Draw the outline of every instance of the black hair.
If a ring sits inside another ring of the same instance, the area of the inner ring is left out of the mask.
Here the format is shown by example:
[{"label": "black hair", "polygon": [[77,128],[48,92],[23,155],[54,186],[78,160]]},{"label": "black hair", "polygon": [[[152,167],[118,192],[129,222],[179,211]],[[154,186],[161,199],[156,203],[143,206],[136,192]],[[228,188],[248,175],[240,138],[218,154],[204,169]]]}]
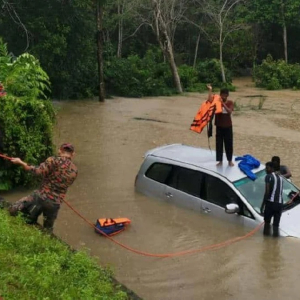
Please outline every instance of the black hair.
[{"label": "black hair", "polygon": [[229,95],[229,90],[227,88],[223,88],[220,90],[220,94],[224,94]]},{"label": "black hair", "polygon": [[273,162],[270,161],[266,163],[266,167],[270,167],[270,168],[274,169],[274,165]]},{"label": "black hair", "polygon": [[278,156],[273,156],[271,160],[272,162],[276,162],[280,164],[280,157]]}]

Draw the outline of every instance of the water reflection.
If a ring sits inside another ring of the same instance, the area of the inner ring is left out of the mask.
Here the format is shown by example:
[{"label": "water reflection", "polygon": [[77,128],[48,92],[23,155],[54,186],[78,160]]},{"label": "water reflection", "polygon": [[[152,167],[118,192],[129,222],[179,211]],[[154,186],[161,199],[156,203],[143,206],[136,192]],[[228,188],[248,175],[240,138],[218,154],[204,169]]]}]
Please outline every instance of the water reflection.
[{"label": "water reflection", "polygon": [[[267,278],[271,280],[276,279],[281,277],[281,270],[283,269],[284,261],[281,250],[281,246],[284,241],[283,242],[283,238],[264,237],[262,244],[262,249],[260,258],[261,264]],[[271,285],[272,281],[268,283]]]}]

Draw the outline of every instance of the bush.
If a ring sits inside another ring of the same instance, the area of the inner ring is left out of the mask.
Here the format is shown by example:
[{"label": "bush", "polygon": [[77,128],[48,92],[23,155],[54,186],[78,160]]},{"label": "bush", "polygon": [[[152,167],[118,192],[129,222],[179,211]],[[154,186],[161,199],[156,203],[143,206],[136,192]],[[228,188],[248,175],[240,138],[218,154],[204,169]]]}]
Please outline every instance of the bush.
[{"label": "bush", "polygon": [[220,87],[225,87],[231,89],[232,84],[232,77],[230,72],[225,68],[225,74],[227,83],[222,83],[221,68],[220,61],[216,59],[212,59],[210,60],[206,60],[197,64],[196,69],[198,73],[198,82],[206,83],[210,83],[215,87],[222,88]]},{"label": "bush", "polygon": [[[147,51],[146,55],[142,58],[136,55],[132,55],[126,58],[121,58],[111,57],[105,64],[105,77],[107,92],[119,96],[134,97],[151,96],[168,95],[175,94],[176,90],[174,86],[173,78],[168,64],[163,62],[161,51],[155,48]],[[183,64],[178,67],[178,71],[181,81],[183,90],[190,92],[201,92],[206,91],[206,83],[212,83],[214,87],[227,87],[231,92],[234,88],[231,83],[231,78],[230,74],[226,69],[226,75],[229,83],[222,84],[220,64],[218,60],[209,60],[198,64],[196,69],[190,66]]]},{"label": "bush", "polygon": [[126,58],[119,58],[113,57],[109,60],[105,62],[105,80],[106,88],[108,93],[120,96],[133,97],[168,95],[172,94],[175,91],[172,85],[171,74],[169,67],[166,63],[161,62],[162,58],[160,52],[153,50],[148,50],[145,56],[142,58],[136,55],[132,55]]},{"label": "bush", "polygon": [[288,64],[283,60],[276,60],[278,61],[273,60],[272,56],[268,55],[266,59],[262,63],[261,65],[255,67],[254,72],[254,80],[257,87],[262,87],[270,90],[274,90],[290,88],[299,89],[300,87],[300,80],[299,82],[300,74],[300,64]]},{"label": "bush", "polygon": [[[54,118],[54,113],[52,105],[48,100],[43,101],[35,99],[21,98],[10,96],[0,98],[0,120],[1,128],[4,132],[3,143],[3,151],[13,157],[19,157],[32,164],[37,164],[53,153],[52,140],[52,134]],[[0,159],[0,190],[8,190],[17,185],[22,185],[26,186],[34,183],[33,178],[30,174],[23,172],[19,166],[12,165],[10,162]]]},{"label": "bush", "polygon": [[197,70],[190,66],[184,64],[178,67],[178,71],[181,81],[183,89],[188,92],[202,92],[207,90],[206,85],[206,83],[202,83],[198,81],[198,74]]},{"label": "bush", "polygon": [[[37,164],[53,153],[52,140],[52,134],[55,115],[52,103],[48,100],[40,100],[45,97],[45,92],[50,91],[48,75],[42,69],[38,61],[32,56],[26,53],[20,56],[13,63],[7,53],[6,46],[0,39],[0,67],[1,71],[0,78],[6,89],[7,95],[0,98],[0,135],[3,135],[3,147],[2,151],[10,156],[19,157],[32,164]],[[34,183],[33,179],[29,174],[22,171],[21,168],[1,159],[0,160],[0,190],[8,190],[17,185],[29,185]]]}]

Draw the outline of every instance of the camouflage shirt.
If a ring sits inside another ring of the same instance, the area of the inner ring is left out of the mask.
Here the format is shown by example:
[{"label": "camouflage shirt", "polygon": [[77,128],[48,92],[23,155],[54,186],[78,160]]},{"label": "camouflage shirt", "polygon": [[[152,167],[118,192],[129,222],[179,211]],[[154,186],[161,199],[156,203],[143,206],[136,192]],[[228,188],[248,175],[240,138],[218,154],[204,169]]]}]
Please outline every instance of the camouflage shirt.
[{"label": "camouflage shirt", "polygon": [[31,173],[32,172],[37,175],[42,176],[42,183],[40,188],[36,192],[44,199],[49,199],[54,201],[60,204],[65,197],[68,187],[72,185],[77,176],[78,172],[77,168],[70,158],[64,157],[49,157],[45,162],[41,164],[37,167],[32,167]]}]

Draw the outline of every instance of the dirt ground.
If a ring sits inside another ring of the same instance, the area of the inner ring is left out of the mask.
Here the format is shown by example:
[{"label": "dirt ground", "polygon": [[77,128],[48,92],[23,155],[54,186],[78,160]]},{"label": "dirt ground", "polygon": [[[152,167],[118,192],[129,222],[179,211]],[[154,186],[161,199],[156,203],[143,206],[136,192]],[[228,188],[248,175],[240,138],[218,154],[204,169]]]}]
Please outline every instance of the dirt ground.
[{"label": "dirt ground", "polygon": [[[300,175],[298,171],[300,167],[300,158],[298,149],[300,145],[300,92],[293,90],[269,91],[255,87],[254,83],[251,78],[240,78],[234,80],[233,84],[237,87],[236,92],[231,92],[229,98],[235,102],[235,111],[233,115],[234,141],[234,154],[239,155],[250,154],[256,157],[264,163],[270,160],[273,155],[280,156],[282,164],[287,165],[290,169],[293,176],[293,181],[300,186]],[[142,117],[167,122],[161,124],[152,122],[148,122],[148,127],[155,128],[160,128],[160,135],[155,131],[151,138],[155,139],[151,145],[156,146],[166,143],[180,142],[204,147],[208,147],[206,132],[199,135],[187,132],[188,127],[199,106],[208,97],[204,94],[195,93],[191,93],[183,96],[173,97],[143,98],[141,102],[148,101],[147,105],[144,109],[140,103],[134,110],[130,109],[131,105],[127,106],[128,114],[138,114],[135,110],[139,110],[138,117]],[[215,149],[215,139],[213,136],[210,141],[211,147]],[[124,98],[116,98],[115,100],[122,106]],[[125,102],[129,103],[133,99],[126,99]],[[124,110],[120,109],[124,115]]]}]

